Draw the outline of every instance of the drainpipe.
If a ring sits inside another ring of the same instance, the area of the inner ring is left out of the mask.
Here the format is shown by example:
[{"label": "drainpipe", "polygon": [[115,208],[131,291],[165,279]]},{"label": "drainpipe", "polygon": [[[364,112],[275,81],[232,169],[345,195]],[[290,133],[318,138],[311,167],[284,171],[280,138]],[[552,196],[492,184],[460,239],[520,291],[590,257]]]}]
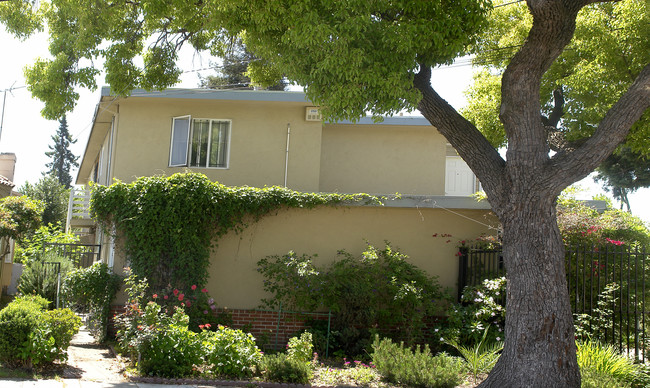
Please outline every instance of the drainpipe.
[{"label": "drainpipe", "polygon": [[286,189],[287,185],[288,167],[289,150],[290,140],[290,123],[288,123],[287,126],[287,135],[286,144],[285,163],[284,182],[284,186]]}]

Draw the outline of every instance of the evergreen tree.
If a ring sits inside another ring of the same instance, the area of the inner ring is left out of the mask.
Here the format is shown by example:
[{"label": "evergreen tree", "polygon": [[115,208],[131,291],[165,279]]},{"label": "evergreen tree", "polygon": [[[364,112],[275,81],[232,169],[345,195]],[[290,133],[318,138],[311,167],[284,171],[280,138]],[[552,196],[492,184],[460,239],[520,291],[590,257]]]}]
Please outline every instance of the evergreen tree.
[{"label": "evergreen tree", "polygon": [[[218,70],[216,75],[211,75],[201,79],[199,86],[203,88],[216,89],[252,89],[251,80],[247,73],[249,63],[258,60],[251,52],[247,50],[246,46],[238,39],[232,45],[230,49],[223,59],[223,63],[221,67],[214,67]],[[283,91],[286,87],[286,80],[280,79],[276,83],[265,88],[267,90],[278,90]]]},{"label": "evergreen tree", "polygon": [[77,161],[78,157],[73,154],[69,149],[69,144],[74,144],[77,140],[72,140],[68,130],[67,120],[65,114],[59,121],[60,125],[56,134],[51,137],[55,144],[49,146],[50,151],[45,153],[52,161],[46,164],[48,174],[52,174],[58,179],[59,183],[67,189],[71,187],[72,178],[70,174],[70,168],[79,166]]},{"label": "evergreen tree", "polygon": [[621,202],[621,209],[626,206],[629,213],[631,210],[628,194],[635,192],[638,188],[650,187],[650,157],[646,157],[630,148],[624,146],[605,160],[597,170],[597,175],[593,178],[597,182],[602,182],[605,191],[611,191],[614,198]]}]

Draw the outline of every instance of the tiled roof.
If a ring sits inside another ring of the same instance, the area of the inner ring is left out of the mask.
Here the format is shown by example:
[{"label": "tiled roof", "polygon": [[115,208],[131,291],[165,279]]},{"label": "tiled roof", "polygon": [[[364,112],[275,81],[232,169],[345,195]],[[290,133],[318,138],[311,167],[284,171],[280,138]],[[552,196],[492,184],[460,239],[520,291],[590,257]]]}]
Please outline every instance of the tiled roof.
[{"label": "tiled roof", "polygon": [[14,183],[5,177],[1,175],[0,176],[0,184],[6,186],[12,187],[12,189],[15,185]]}]

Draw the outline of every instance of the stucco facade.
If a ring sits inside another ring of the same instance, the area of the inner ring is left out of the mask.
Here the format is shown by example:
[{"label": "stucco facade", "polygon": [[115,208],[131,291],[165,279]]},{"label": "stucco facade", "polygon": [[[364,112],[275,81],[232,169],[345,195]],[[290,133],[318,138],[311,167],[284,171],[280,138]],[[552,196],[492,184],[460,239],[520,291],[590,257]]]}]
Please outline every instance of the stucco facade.
[{"label": "stucco facade", "polygon": [[[460,239],[471,238],[490,231],[489,205],[466,198],[445,196],[446,164],[449,152],[446,139],[422,117],[391,117],[378,124],[367,118],[356,122],[327,123],[305,115],[313,106],[301,92],[174,90],[153,93],[135,91],[128,98],[114,98],[104,89],[95,116],[92,130],[76,183],[85,184],[90,181],[108,185],[115,179],[129,182],[143,176],[166,175],[189,170],[205,174],[211,180],[233,186],[262,186],[278,185],[305,192],[369,193],[382,195],[400,193],[401,199],[389,201],[383,206],[355,206],[281,210],[254,223],[240,235],[230,234],[221,238],[212,254],[208,288],[222,306],[234,308],[255,308],[263,296],[262,279],[255,270],[257,261],[268,255],[283,254],[291,250],[301,253],[316,254],[321,263],[333,261],[338,250],[344,249],[353,254],[362,253],[366,241],[381,246],[387,240],[411,257],[413,263],[440,279],[442,286],[455,288],[458,273],[455,244]],[[184,120],[193,123],[193,132],[200,121],[226,123],[229,130],[226,145],[220,150],[228,152],[225,167],[198,167],[176,166],[172,154]],[[107,260],[118,272],[126,260],[119,249],[106,249],[110,256]],[[435,232],[454,235],[452,242],[432,237]],[[98,241],[109,242],[107,238],[97,235]]]}]

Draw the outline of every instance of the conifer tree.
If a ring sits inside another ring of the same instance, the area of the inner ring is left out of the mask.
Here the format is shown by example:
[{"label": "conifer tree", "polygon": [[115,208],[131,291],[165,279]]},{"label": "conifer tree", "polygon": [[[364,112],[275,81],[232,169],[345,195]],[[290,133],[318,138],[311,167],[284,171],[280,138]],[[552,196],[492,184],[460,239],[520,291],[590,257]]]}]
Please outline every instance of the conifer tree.
[{"label": "conifer tree", "polygon": [[79,166],[77,161],[78,157],[73,154],[69,149],[70,144],[74,144],[77,140],[72,140],[68,130],[67,120],[65,114],[59,121],[60,125],[56,134],[51,137],[55,144],[49,146],[50,151],[45,153],[52,161],[46,164],[48,174],[52,174],[58,179],[59,183],[67,189],[71,187],[72,178],[70,174],[70,168]]}]

